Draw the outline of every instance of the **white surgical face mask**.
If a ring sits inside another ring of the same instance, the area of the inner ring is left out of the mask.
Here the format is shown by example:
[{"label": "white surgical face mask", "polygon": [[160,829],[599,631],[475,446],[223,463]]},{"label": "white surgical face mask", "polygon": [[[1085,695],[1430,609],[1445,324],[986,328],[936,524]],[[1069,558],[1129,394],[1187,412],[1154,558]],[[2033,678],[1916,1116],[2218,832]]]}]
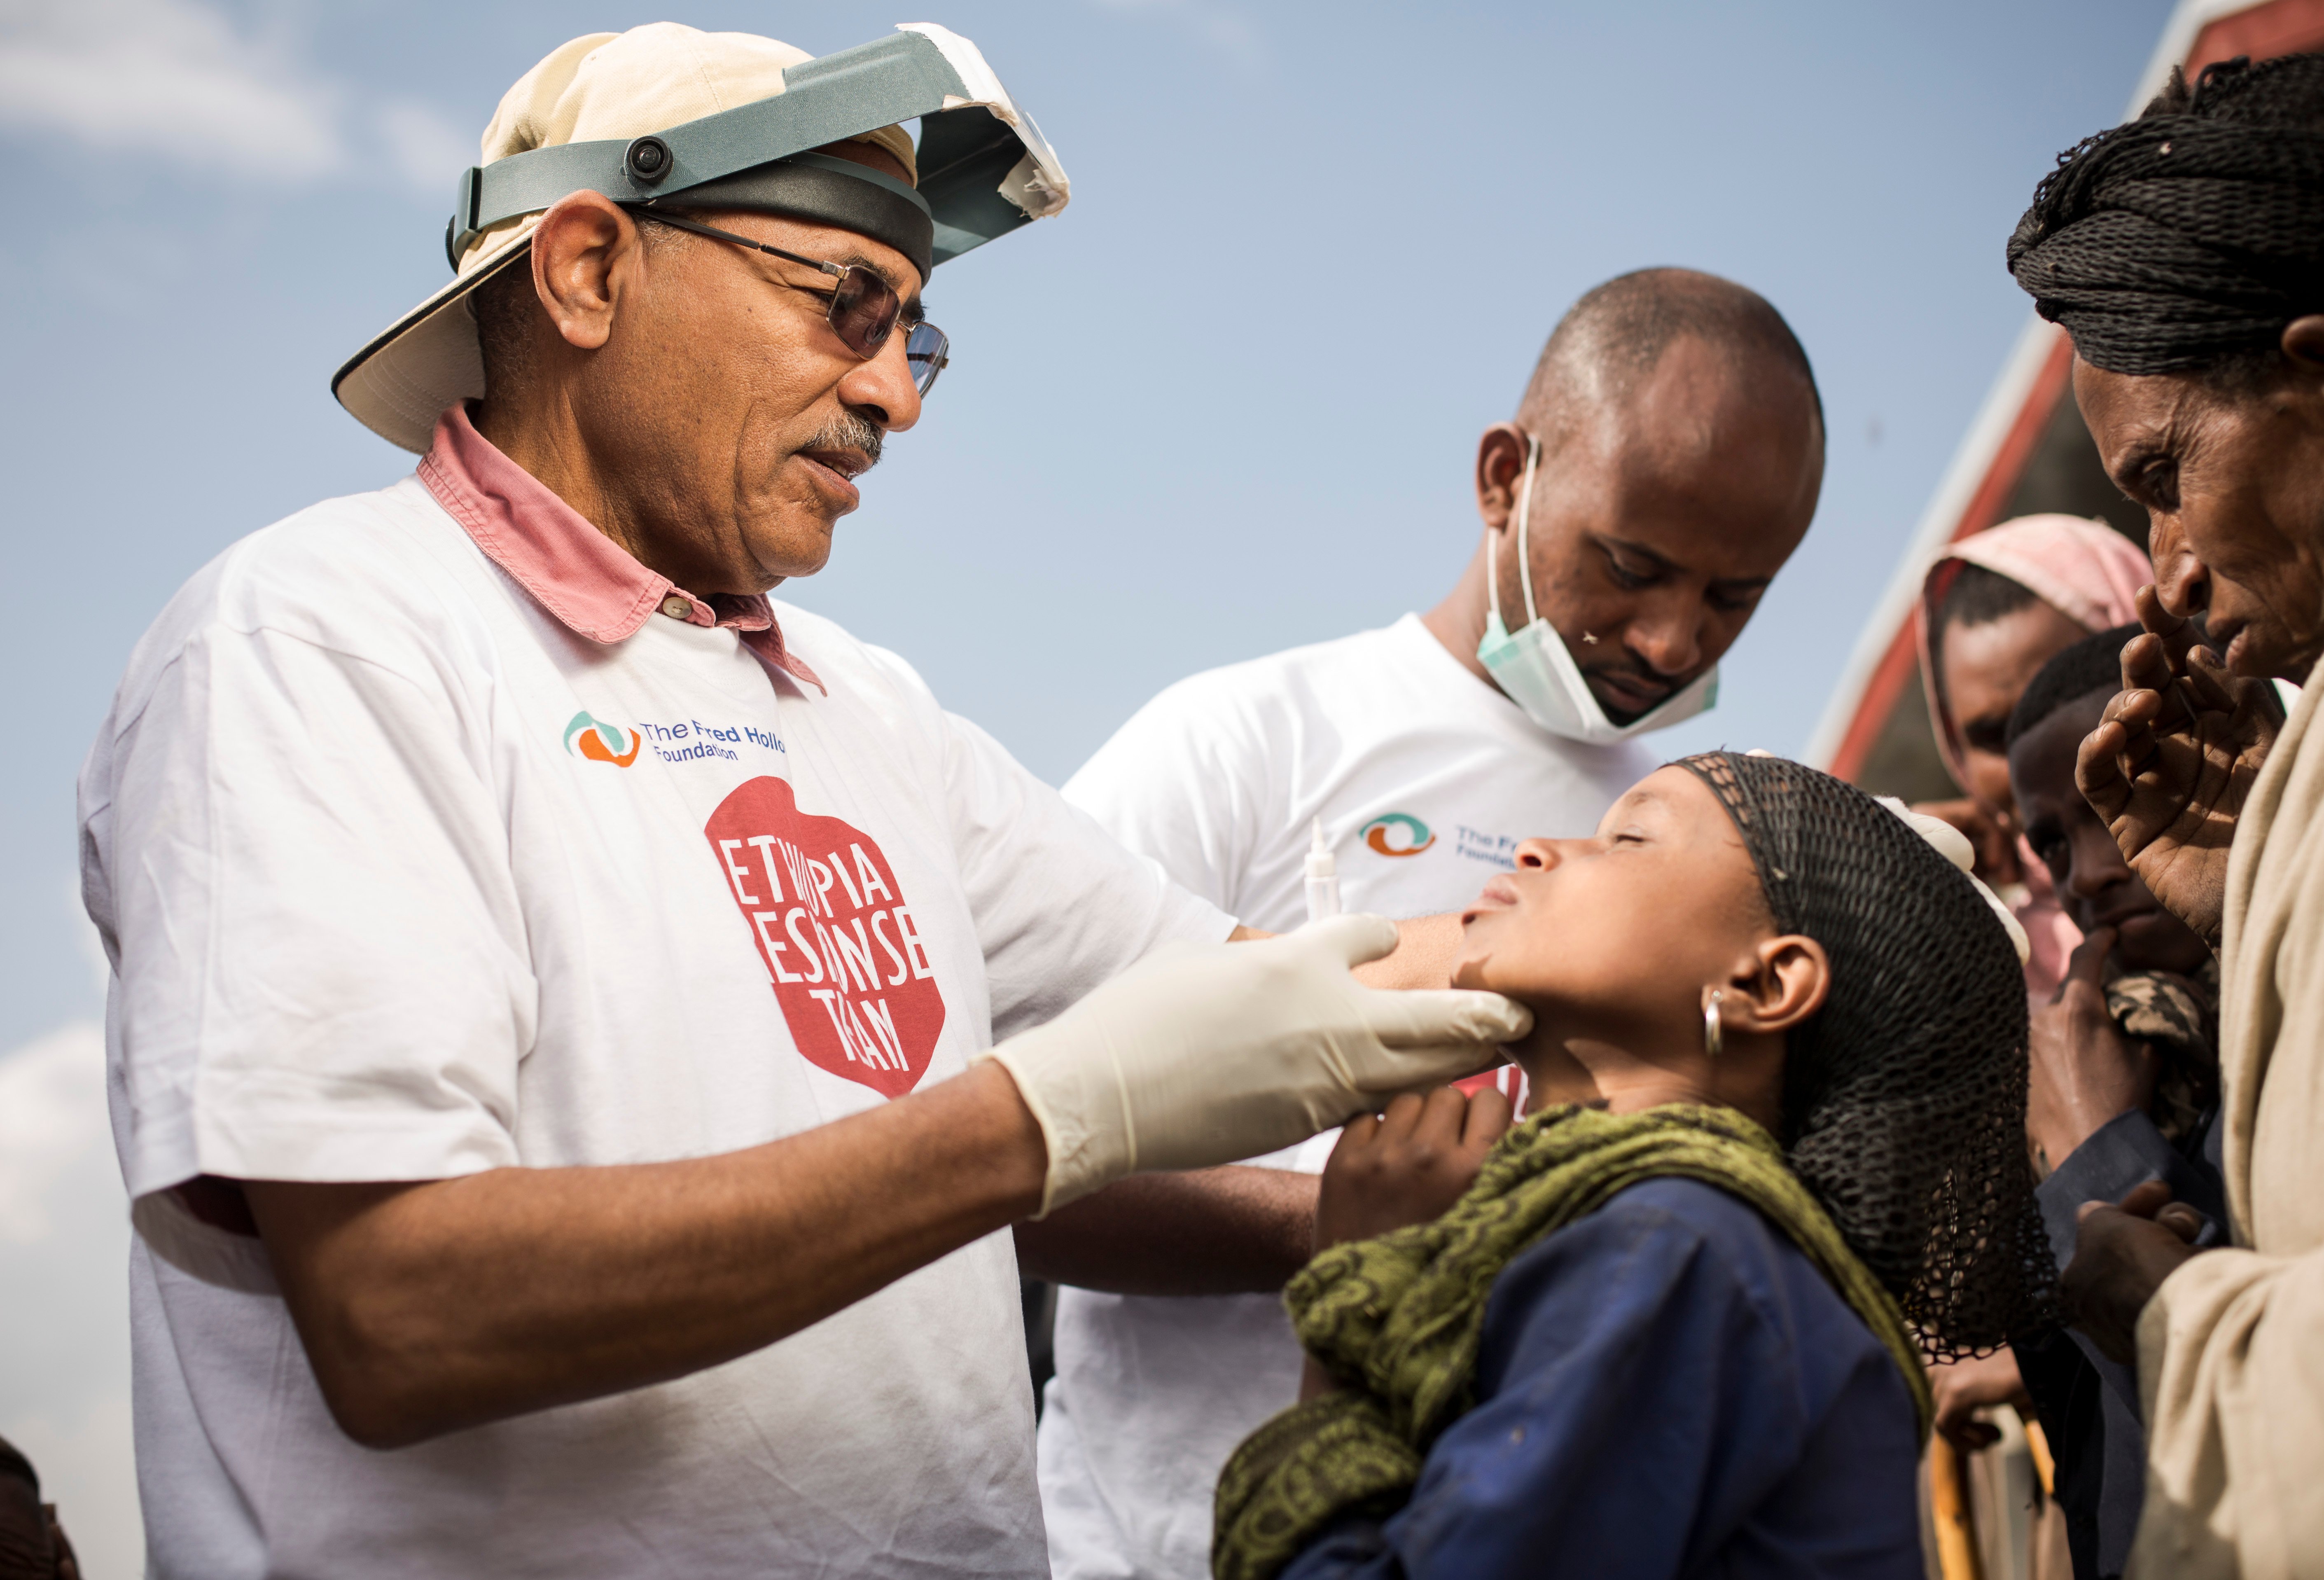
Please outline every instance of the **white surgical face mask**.
[{"label": "white surgical face mask", "polygon": [[1514,635],[1505,627],[1499,601],[1498,533],[1489,542],[1489,622],[1477,655],[1501,689],[1541,728],[1561,737],[1592,744],[1612,744],[1680,723],[1713,707],[1717,698],[1718,672],[1716,665],[1630,724],[1617,726],[1608,718],[1557,630],[1537,614],[1529,567],[1528,541],[1529,509],[1539,446],[1530,435],[1517,506],[1517,553],[1527,621]]}]

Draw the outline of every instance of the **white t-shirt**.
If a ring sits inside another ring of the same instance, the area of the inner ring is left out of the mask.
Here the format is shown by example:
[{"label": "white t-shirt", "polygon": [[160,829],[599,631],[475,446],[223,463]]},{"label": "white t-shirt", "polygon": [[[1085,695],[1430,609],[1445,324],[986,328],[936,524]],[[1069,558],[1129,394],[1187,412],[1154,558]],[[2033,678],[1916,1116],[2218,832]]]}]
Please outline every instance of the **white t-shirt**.
[{"label": "white t-shirt", "polygon": [[[1198,675],[1167,688],[1139,712],[1069,781],[1065,793],[1132,849],[1158,860],[1172,878],[1261,929],[1286,930],[1305,921],[1304,860],[1319,817],[1334,853],[1343,910],[1406,917],[1457,910],[1512,859],[1522,837],[1589,834],[1610,802],[1658,763],[1646,747],[1583,745],[1545,735],[1501,693],[1462,667],[1412,614],[1393,626]],[[1048,1384],[1040,1431],[1039,1470],[1053,1569],[1059,1580],[1208,1576],[1213,1486],[1227,1457],[1245,1436],[1296,1399],[1301,1355],[1277,1296],[1147,1298],[1065,1289],[1057,1299],[1055,1380]],[[1256,1162],[1320,1172],[1332,1137]]]},{"label": "white t-shirt", "polygon": [[108,1019],[115,1127],[140,1234],[132,1276],[137,1447],[152,1573],[160,1576],[1038,1575],[1045,1567],[1013,1245],[1005,1232],[981,1240],[779,1344],[685,1379],[378,1453],[355,1446],[328,1416],[259,1243],[197,1223],[171,1187],[197,1175],[312,1181],[426,1180],[498,1168],[615,1164],[720,1154],[809,1129],[954,1075],[994,1038],[1038,1022],[1162,940],[1224,938],[1231,920],[1169,884],[937,702],[905,663],[804,611],[773,605],[794,671],[766,666],[712,612],[627,559],[639,605],[622,641],[590,641],[592,588],[558,565],[608,542],[509,546],[508,533],[571,529],[477,496],[447,501],[413,477],[379,493],[325,503],[244,541],[192,578],[142,641],[82,777],[84,889],[114,963]]}]

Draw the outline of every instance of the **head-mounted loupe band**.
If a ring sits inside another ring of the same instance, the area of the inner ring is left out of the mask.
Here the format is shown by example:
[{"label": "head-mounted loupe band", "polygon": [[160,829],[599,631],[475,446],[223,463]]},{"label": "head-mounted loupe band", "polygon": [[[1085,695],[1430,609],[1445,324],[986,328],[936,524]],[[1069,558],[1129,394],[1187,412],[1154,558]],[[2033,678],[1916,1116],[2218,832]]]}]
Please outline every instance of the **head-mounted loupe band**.
[{"label": "head-mounted loupe band", "polygon": [[720,208],[782,214],[837,226],[879,241],[904,254],[925,282],[933,265],[934,220],[928,203],[909,184],[852,161],[811,152],[793,154],[720,180],[688,188],[672,197],[650,199],[642,207],[649,212]]},{"label": "head-mounted loupe band", "polygon": [[[922,272],[1066,206],[1070,182],[1032,119],[1019,111],[973,45],[934,23],[910,23],[893,36],[789,68],[781,94],[626,142],[609,140],[544,147],[470,169],[463,175],[446,240],[453,266],[475,236],[505,220],[546,208],[574,190],[593,189],[618,202],[669,207],[764,208],[849,226],[903,251]],[[920,119],[918,189],[861,165],[810,152],[820,146],[916,117]]]}]

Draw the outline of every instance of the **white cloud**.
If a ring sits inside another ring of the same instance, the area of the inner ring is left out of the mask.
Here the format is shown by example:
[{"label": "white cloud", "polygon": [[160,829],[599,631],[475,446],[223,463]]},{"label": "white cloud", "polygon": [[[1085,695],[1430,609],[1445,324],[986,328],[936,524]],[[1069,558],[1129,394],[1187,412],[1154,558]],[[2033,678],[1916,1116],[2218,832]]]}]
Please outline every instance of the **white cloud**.
[{"label": "white cloud", "polygon": [[332,172],[347,159],[331,88],[266,42],[240,35],[219,11],[192,0],[0,0],[0,117],[23,130],[61,132],[100,148],[161,154],[179,162],[245,176],[302,179]]},{"label": "white cloud", "polygon": [[401,179],[419,193],[444,198],[448,206],[456,180],[479,156],[478,139],[457,130],[442,113],[429,106],[408,100],[394,100],[379,106],[375,118],[381,141]]},{"label": "white cloud", "polygon": [[1267,64],[1267,50],[1259,28],[1248,14],[1225,6],[1204,4],[1197,0],[1094,0],[1105,9],[1156,14],[1185,30],[1246,77],[1260,76]]},{"label": "white cloud", "polygon": [[0,0],[0,125],[20,134],[64,135],[102,151],[164,160],[200,173],[247,180],[309,181],[329,176],[377,172],[425,195],[442,197],[475,154],[475,146],[431,106],[401,98],[365,106],[355,89],[279,39],[242,31],[210,0]]},{"label": "white cloud", "polygon": [[30,1245],[46,1238],[52,1227],[48,1211],[53,1185],[97,1145],[110,1146],[105,1104],[105,1055],[103,1028],[92,1021],[73,1022],[0,1058],[0,1244]]},{"label": "white cloud", "polygon": [[142,1573],[143,1554],[132,1442],[126,1278],[130,1230],[106,1116],[102,1029],[96,1021],[82,1020],[0,1055],[0,1431],[33,1461],[80,1554],[84,1573],[101,1580]]}]

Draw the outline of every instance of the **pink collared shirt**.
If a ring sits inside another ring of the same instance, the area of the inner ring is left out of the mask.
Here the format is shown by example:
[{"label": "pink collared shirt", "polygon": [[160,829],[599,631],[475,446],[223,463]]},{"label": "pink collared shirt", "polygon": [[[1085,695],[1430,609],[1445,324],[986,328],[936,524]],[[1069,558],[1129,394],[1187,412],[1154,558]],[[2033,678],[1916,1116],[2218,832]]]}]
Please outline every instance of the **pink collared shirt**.
[{"label": "pink collared shirt", "polygon": [[789,652],[764,595],[716,594],[699,598],[645,566],[475,430],[463,403],[455,403],[439,417],[430,449],[416,467],[420,482],[486,555],[571,631],[604,645],[626,641],[656,613],[699,626],[732,629],[760,661],[823,690],[824,683],[804,661]]}]

